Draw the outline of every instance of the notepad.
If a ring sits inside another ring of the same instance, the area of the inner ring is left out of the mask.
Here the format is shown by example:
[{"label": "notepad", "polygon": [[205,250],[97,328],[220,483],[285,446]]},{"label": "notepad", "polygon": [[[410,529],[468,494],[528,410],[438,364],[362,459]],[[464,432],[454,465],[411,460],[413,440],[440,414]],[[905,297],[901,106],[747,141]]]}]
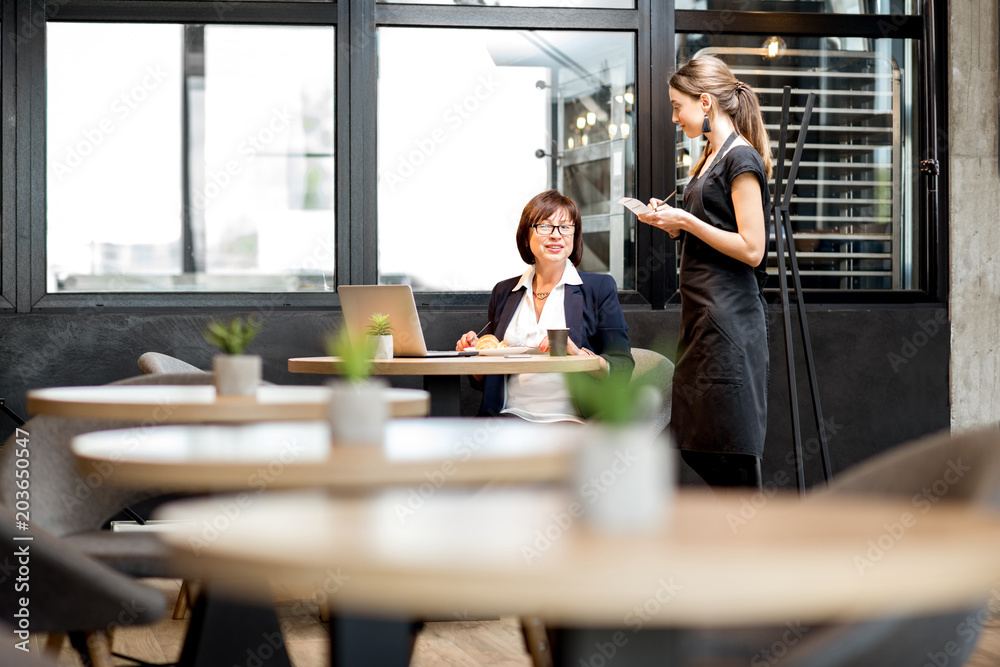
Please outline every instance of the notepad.
[{"label": "notepad", "polygon": [[618,203],[622,204],[638,216],[639,215],[653,213],[653,210],[637,199],[627,197],[623,197]]}]

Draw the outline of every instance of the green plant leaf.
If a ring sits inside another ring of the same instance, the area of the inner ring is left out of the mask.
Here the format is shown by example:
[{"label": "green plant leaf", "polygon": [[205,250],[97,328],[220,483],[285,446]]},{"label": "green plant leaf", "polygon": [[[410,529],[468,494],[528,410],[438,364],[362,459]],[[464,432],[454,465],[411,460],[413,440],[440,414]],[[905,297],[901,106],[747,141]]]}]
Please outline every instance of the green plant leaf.
[{"label": "green plant leaf", "polygon": [[616,425],[623,425],[635,422],[648,417],[656,410],[661,399],[658,390],[647,382],[633,381],[627,374],[615,373],[608,377],[599,378],[586,373],[567,373],[565,377],[569,392],[583,414],[588,416],[591,420]]},{"label": "green plant leaf", "polygon": [[372,313],[369,319],[369,324],[367,328],[369,335],[376,336],[391,335],[394,331],[389,321],[390,315],[379,313]]},{"label": "green plant leaf", "polygon": [[341,358],[341,376],[347,380],[356,383],[360,383],[369,377],[371,370],[371,349],[367,341],[362,344],[353,344],[345,328],[339,334],[329,336],[326,341],[326,348],[329,355]]},{"label": "green plant leaf", "polygon": [[244,353],[247,347],[259,332],[262,326],[262,322],[251,317],[244,320],[238,317],[233,317],[227,325],[216,319],[209,321],[202,333],[205,340],[224,353],[236,355]]}]

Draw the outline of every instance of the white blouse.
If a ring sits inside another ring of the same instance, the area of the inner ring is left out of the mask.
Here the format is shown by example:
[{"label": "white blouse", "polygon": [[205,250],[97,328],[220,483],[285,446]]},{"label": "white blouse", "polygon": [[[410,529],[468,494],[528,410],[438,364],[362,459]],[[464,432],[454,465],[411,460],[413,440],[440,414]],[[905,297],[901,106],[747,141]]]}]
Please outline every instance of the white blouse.
[{"label": "white blouse", "polygon": [[[512,414],[529,421],[538,422],[570,421],[583,423],[572,402],[562,373],[524,373],[509,376],[505,385],[505,402],[501,413]],[[535,273],[534,266],[528,268],[512,291],[526,287],[524,294],[505,332],[504,341],[510,346],[536,347],[546,335],[549,328],[566,328],[564,300],[565,285],[580,285],[582,281],[575,267],[567,261],[562,277],[547,297],[539,319],[537,318],[532,295],[532,283]]]}]

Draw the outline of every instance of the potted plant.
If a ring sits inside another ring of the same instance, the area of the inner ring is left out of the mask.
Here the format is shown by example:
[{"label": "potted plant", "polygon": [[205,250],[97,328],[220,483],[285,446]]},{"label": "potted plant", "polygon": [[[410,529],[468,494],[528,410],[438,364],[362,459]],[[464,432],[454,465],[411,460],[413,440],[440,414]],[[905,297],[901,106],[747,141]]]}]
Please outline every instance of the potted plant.
[{"label": "potted plant", "polygon": [[331,400],[328,410],[332,438],[335,445],[380,445],[384,440],[385,425],[389,412],[385,394],[386,382],[370,378],[372,363],[368,344],[352,343],[346,332],[342,330],[339,335],[329,337],[326,342],[327,351],[332,356],[338,357],[340,361],[340,377],[327,382],[331,390]]},{"label": "potted plant", "polygon": [[210,320],[203,332],[205,340],[219,349],[223,354],[214,355],[212,365],[217,393],[224,396],[253,396],[262,377],[262,358],[258,355],[246,355],[245,350],[261,329],[261,322],[252,318],[243,319],[235,316],[228,324],[216,319]]},{"label": "potted plant", "polygon": [[372,341],[372,358],[378,360],[393,359],[393,328],[389,321],[389,315],[380,313],[374,313],[369,317],[368,333]]},{"label": "potted plant", "polygon": [[607,532],[633,532],[652,531],[661,527],[673,496],[675,466],[674,453],[667,435],[656,431],[654,420],[662,401],[659,390],[647,383],[632,380],[628,374],[614,374],[605,378],[597,378],[585,373],[566,374],[568,388],[581,413],[589,419],[576,457],[574,486],[586,522],[595,529]]}]

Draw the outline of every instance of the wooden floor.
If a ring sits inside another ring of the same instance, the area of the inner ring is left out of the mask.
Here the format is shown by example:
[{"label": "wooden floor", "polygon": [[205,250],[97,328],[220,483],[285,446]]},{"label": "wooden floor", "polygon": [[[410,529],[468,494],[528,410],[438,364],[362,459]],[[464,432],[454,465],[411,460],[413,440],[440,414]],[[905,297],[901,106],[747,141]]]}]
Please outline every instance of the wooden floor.
[{"label": "wooden floor", "polygon": [[[513,618],[502,618],[498,620],[437,622],[427,623],[418,638],[411,667],[530,667],[531,662],[526,653],[518,622]],[[319,611],[315,600],[281,599],[276,603],[289,654],[295,667],[325,667],[328,663],[328,638],[326,625],[319,620]],[[169,663],[178,660],[188,620],[176,621],[168,617],[153,626],[123,628],[115,631],[113,651],[152,663]],[[994,618],[983,628],[976,649],[965,667],[997,667],[1000,663],[1000,618]],[[144,580],[163,591],[172,604],[179,589],[179,581],[163,579]],[[78,667],[82,662],[66,644],[60,653],[58,663],[65,667]],[[45,637],[35,636],[36,650],[40,652]],[[131,662],[116,659],[115,665],[135,665]],[[910,667],[902,665],[877,667]]]}]

